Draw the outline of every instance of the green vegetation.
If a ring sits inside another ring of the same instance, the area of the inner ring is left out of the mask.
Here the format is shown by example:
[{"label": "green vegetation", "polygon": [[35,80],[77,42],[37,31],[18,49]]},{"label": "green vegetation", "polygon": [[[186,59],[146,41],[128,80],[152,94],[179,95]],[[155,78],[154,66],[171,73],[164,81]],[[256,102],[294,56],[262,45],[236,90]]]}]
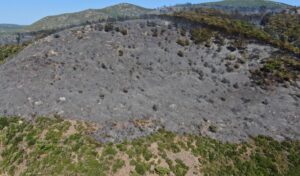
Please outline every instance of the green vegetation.
[{"label": "green vegetation", "polygon": [[0,120],[0,175],[46,175],[112,175],[120,173],[124,175],[135,175],[154,174],[163,176],[172,173],[177,176],[182,176],[190,173],[208,175],[296,175],[300,175],[300,141],[288,141],[278,142],[268,137],[259,136],[240,144],[223,143],[209,138],[190,135],[180,136],[162,130],[147,137],[140,138],[129,142],[127,141],[117,144],[100,144],[88,135],[92,132],[97,129],[96,125],[79,121],[63,120],[59,117],[53,118],[48,118],[40,117],[33,121],[29,121],[16,117],[5,118],[3,116]]},{"label": "green vegetation", "polygon": [[155,169],[156,173],[160,176],[165,176],[169,175],[170,171],[169,169],[159,166],[158,165]]},{"label": "green vegetation", "polygon": [[31,25],[22,28],[22,31],[28,32],[46,30],[60,29],[83,24],[104,21],[109,18],[115,18],[113,19],[124,18],[135,18],[141,15],[146,14],[152,11],[152,9],[148,9],[137,6],[130,4],[124,3],[112,6],[102,9],[92,9],[74,13],[70,13],[53,16],[49,16],[42,19],[38,21]]},{"label": "green vegetation", "polygon": [[300,16],[295,14],[276,14],[268,16],[264,22],[264,30],[270,34],[275,38],[279,40],[284,43],[291,43],[295,46],[299,48],[300,48]]},{"label": "green vegetation", "polygon": [[172,171],[173,171],[176,176],[182,176],[186,175],[189,169],[189,167],[184,164],[183,161],[179,160],[181,159],[177,159],[175,160],[176,164],[175,166],[170,166]]},{"label": "green vegetation", "polygon": [[14,55],[23,49],[26,45],[26,44],[22,45],[8,45],[0,46],[0,64],[4,62],[6,58],[10,57]]},{"label": "green vegetation", "polygon": [[266,60],[262,63],[263,65],[261,68],[252,72],[252,76],[256,83],[263,85],[271,85],[275,83],[279,83],[290,82],[300,79],[300,61],[294,58],[287,56],[276,56],[278,57],[273,57]]},{"label": "green vegetation", "polygon": [[177,44],[182,46],[185,47],[183,46],[188,46],[190,44],[188,39],[181,39],[181,38],[177,40]]},{"label": "green vegetation", "polygon": [[199,28],[201,29],[193,29],[191,32],[191,38],[196,44],[200,44],[206,42],[206,43],[210,43],[212,38],[213,36],[214,38],[214,33],[208,29],[203,29]]},{"label": "green vegetation", "polygon": [[122,50],[118,50],[118,54],[120,57],[124,55],[124,51]]},{"label": "green vegetation", "polygon": [[226,36],[232,37],[240,39],[254,39],[260,42],[270,44],[281,49],[295,54],[300,56],[300,49],[292,43],[280,40],[275,38],[269,33],[251,24],[244,21],[238,20],[232,18],[228,15],[219,11],[210,9],[199,9],[194,11],[188,12],[179,12],[172,15],[171,16],[182,19],[184,19],[191,22],[200,24],[204,28],[200,29],[196,29],[192,30],[192,39],[197,43],[201,43],[208,40],[213,36],[213,32],[217,32]]},{"label": "green vegetation", "polygon": [[[229,48],[233,51],[237,49],[244,49],[247,41],[246,39],[254,39],[259,42],[268,43],[283,50],[300,56],[300,35],[299,37],[300,29],[300,17],[297,15],[282,14],[272,15],[265,20],[266,26],[264,30],[256,27],[244,21],[236,20],[225,14],[223,15],[220,11],[209,9],[200,9],[193,12],[182,12],[174,14],[175,17],[179,17],[202,25],[202,28],[196,28],[191,30],[191,39],[197,44],[201,44],[203,43],[209,47],[212,39],[220,44],[223,43],[221,34],[235,38],[234,39]],[[278,56],[268,59],[264,62],[262,68],[252,71],[252,77],[257,84],[264,85],[270,85],[274,83],[278,83],[291,82],[299,79],[300,71],[299,69],[300,61],[290,56]],[[240,64],[246,63],[244,59],[238,59],[233,55],[231,55],[226,58],[227,61],[226,66],[228,72],[231,72],[235,69],[239,69]],[[236,64],[232,62],[236,60]]]},{"label": "green vegetation", "polygon": [[115,173],[123,167],[124,167],[125,163],[126,162],[120,159],[117,159],[113,165],[112,168],[113,173]]}]

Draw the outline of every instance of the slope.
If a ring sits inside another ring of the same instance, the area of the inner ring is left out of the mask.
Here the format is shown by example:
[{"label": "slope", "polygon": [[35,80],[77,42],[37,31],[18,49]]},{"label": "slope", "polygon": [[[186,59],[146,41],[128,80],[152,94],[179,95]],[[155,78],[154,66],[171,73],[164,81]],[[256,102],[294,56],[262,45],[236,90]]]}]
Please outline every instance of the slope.
[{"label": "slope", "polygon": [[287,5],[289,4],[280,3],[268,0],[223,0],[225,1],[214,2],[204,3],[199,5],[206,7],[219,9],[227,11],[237,11],[241,13],[254,13],[270,11],[273,12],[278,12],[284,10],[284,9],[292,7],[293,6]]},{"label": "slope", "polygon": [[[7,116],[18,115],[28,118],[39,115],[59,115],[69,118],[85,119],[103,123],[109,122],[104,130],[110,135],[100,135],[120,138],[148,133],[145,128],[136,134],[131,134],[130,129],[120,132],[112,130],[119,123],[135,119],[146,119],[160,122],[168,130],[178,132],[199,133],[228,141],[235,141],[246,138],[250,135],[264,134],[279,138],[289,137],[293,139],[299,139],[298,129],[300,125],[296,117],[300,114],[298,100],[299,82],[281,84],[272,91],[263,89],[252,82],[250,70],[259,68],[262,61],[268,59],[272,53],[279,50],[273,47],[245,40],[244,45],[237,45],[239,42],[217,33],[211,38],[205,37],[205,30],[198,33],[190,30],[189,23],[176,23],[164,20],[133,20],[113,24],[95,24],[69,29],[35,42],[21,52],[14,58],[0,66],[0,104],[0,113]],[[201,37],[197,38],[194,36],[204,36],[207,42],[202,43]],[[192,34],[196,44],[189,39]]]},{"label": "slope", "polygon": [[82,11],[83,12],[72,13],[46,17],[29,26],[25,28],[25,31],[34,31],[45,30],[58,29],[72,26],[82,24],[88,22],[95,22],[107,19],[107,18],[128,17],[138,17],[141,15],[149,13],[151,10],[130,4],[124,3],[102,9],[93,9]]}]

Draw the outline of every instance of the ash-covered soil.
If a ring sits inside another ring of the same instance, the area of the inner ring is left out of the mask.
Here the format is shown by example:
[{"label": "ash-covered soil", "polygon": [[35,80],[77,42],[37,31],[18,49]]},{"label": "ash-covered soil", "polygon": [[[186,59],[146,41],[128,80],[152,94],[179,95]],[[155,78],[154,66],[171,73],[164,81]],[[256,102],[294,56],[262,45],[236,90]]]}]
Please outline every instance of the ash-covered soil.
[{"label": "ash-covered soil", "polygon": [[29,118],[41,115],[52,115],[57,114],[67,118],[81,119],[98,122],[104,127],[95,136],[102,140],[117,140],[145,135],[160,128],[181,133],[193,133],[205,135],[225,141],[237,141],[251,136],[262,135],[268,135],[280,140],[288,138],[293,139],[300,139],[300,133],[299,82],[293,85],[273,87],[273,89],[265,90],[251,83],[249,70],[257,68],[261,60],[270,56],[276,49],[266,45],[249,43],[243,51],[230,47],[231,39],[225,39],[225,45],[214,42],[209,46],[193,44],[191,40],[189,46],[182,46],[176,43],[178,39],[190,39],[188,31],[183,37],[182,31],[169,21],[159,20],[148,21],[144,20],[132,20],[114,24],[114,28],[127,29],[127,36],[115,30],[107,32],[103,29],[104,24],[97,24],[74,28],[61,32],[38,41],[28,47],[12,59],[0,66],[0,114],[5,116],[16,115]]}]

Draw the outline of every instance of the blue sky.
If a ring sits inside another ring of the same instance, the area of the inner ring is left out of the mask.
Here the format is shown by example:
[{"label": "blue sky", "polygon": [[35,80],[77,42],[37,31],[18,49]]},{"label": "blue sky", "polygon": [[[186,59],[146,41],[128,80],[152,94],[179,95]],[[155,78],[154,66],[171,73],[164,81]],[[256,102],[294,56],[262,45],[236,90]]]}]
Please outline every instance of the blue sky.
[{"label": "blue sky", "polygon": [[[165,5],[171,5],[190,2],[191,3],[199,3],[204,2],[215,1],[217,0],[1,0],[0,13],[0,23],[23,24],[30,24],[44,17],[49,15],[53,15],[70,12],[74,12],[84,10],[90,8],[101,8],[119,3],[126,2],[150,8],[154,8],[159,7]],[[279,0],[277,1],[300,6],[300,0]]]}]

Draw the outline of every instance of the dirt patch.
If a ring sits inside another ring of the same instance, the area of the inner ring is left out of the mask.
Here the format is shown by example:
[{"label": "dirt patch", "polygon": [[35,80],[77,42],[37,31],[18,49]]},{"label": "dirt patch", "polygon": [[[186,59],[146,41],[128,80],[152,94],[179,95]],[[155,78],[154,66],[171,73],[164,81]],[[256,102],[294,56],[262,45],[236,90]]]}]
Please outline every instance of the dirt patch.
[{"label": "dirt patch", "polygon": [[68,137],[72,135],[77,133],[78,132],[76,128],[77,122],[73,120],[68,120],[68,121],[70,124],[70,126],[68,130],[67,131],[63,133],[63,137]]},{"label": "dirt patch", "polygon": [[178,153],[167,152],[167,154],[168,158],[174,161],[177,159],[179,159],[189,167],[189,169],[186,175],[188,176],[201,175],[200,168],[201,167],[199,162],[198,158],[193,155],[192,154],[191,152],[183,151],[182,151]]},{"label": "dirt patch", "polygon": [[119,176],[130,175],[130,172],[134,170],[134,167],[130,165],[130,160],[127,154],[121,154],[117,157],[120,159],[124,161],[125,161],[125,165],[119,170],[118,169],[117,173],[113,174],[115,176]]}]

